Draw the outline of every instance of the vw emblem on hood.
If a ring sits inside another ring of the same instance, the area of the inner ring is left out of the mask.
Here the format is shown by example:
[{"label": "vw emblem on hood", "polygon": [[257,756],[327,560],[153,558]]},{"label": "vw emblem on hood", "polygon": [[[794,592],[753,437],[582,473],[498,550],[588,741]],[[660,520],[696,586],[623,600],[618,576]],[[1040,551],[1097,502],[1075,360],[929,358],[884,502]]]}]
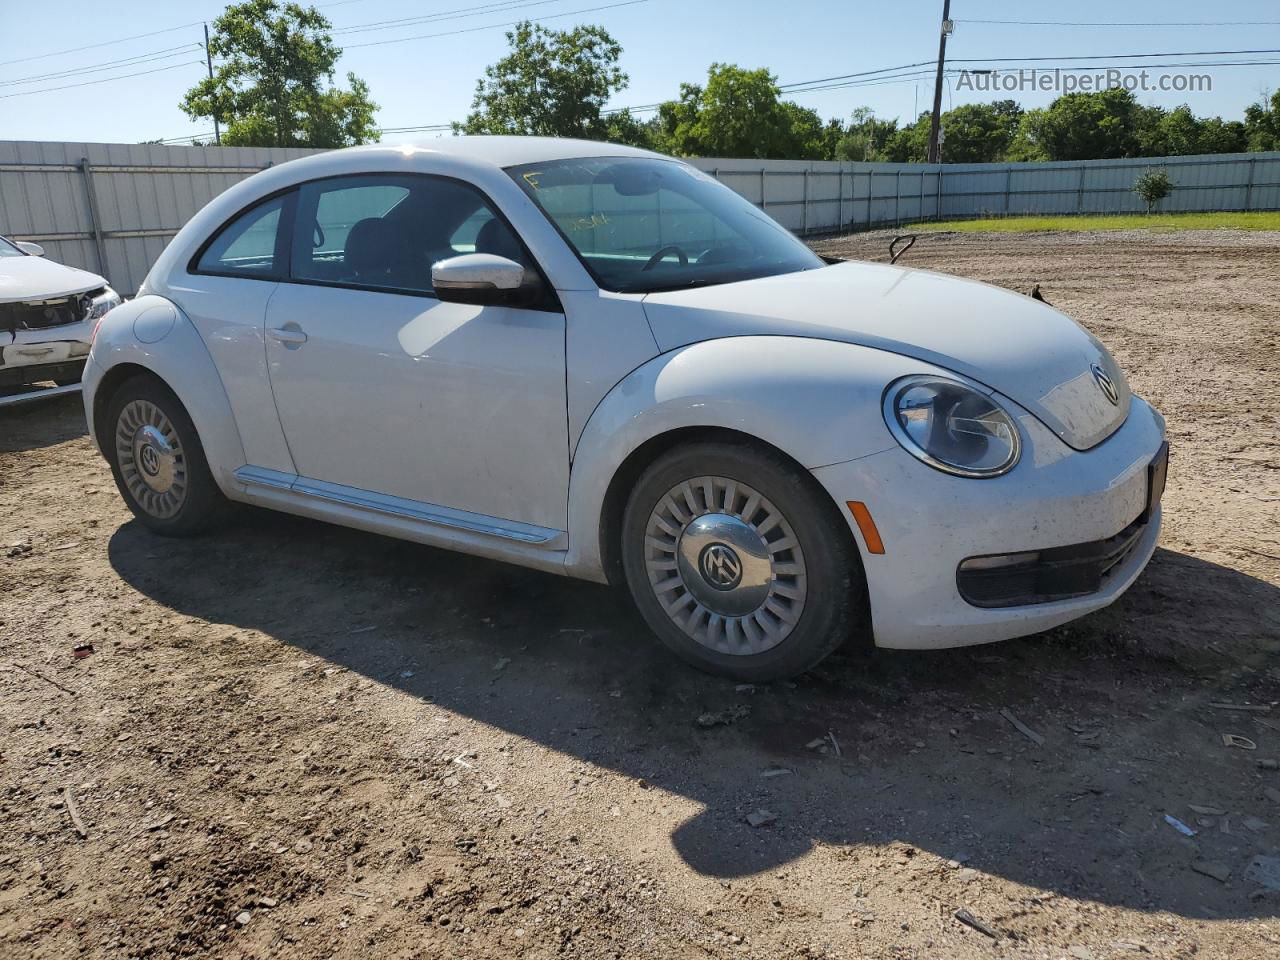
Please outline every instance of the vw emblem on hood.
[{"label": "vw emblem on hood", "polygon": [[1120,401],[1119,391],[1115,384],[1105,371],[1096,363],[1091,365],[1092,374],[1099,387],[1106,396],[1112,405],[1118,406]]},{"label": "vw emblem on hood", "polygon": [[723,543],[712,543],[704,549],[699,560],[700,573],[709,585],[719,590],[728,591],[733,589],[740,583],[742,576],[742,562],[734,550]]}]

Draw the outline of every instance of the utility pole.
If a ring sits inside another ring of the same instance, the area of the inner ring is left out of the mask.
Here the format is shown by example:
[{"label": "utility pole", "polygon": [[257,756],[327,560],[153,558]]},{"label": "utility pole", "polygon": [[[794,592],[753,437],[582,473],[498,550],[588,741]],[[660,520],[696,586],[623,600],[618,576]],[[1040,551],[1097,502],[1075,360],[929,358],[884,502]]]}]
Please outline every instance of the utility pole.
[{"label": "utility pole", "polygon": [[[204,37],[205,41],[204,45],[206,53],[206,61],[208,73],[208,77],[212,80],[213,76],[211,56],[209,45],[209,34],[207,22],[204,25]],[[215,144],[220,146],[220,127],[218,119],[215,112],[213,119],[215,130]]]},{"label": "utility pole", "polygon": [[940,34],[940,43],[928,150],[927,163],[940,163],[940,123],[947,39],[952,29],[949,13],[951,0],[944,0],[943,16]]}]

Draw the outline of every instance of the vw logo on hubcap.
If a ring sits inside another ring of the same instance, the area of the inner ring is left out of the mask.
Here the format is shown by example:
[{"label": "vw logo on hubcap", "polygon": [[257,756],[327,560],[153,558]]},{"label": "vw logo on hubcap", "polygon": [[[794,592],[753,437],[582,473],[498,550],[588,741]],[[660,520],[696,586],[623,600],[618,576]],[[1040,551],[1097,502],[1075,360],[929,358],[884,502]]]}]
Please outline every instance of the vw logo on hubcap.
[{"label": "vw logo on hubcap", "polygon": [[144,472],[148,475],[153,477],[157,475],[159,471],[159,457],[154,447],[149,444],[143,446],[140,452],[140,464]]},{"label": "vw logo on hubcap", "polygon": [[1114,383],[1105,371],[1097,364],[1092,364],[1091,369],[1094,378],[1098,385],[1112,405],[1119,405],[1119,392]]},{"label": "vw logo on hubcap", "polygon": [[722,543],[713,543],[704,548],[699,559],[700,572],[708,584],[716,589],[726,591],[733,590],[741,581],[743,569],[741,560],[732,548]]}]

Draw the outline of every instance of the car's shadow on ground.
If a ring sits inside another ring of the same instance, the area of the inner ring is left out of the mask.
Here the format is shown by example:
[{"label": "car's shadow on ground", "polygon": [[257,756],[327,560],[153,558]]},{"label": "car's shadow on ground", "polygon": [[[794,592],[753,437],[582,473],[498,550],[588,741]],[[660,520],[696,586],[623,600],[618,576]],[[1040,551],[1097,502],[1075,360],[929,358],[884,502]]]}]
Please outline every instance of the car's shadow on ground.
[{"label": "car's shadow on ground", "polygon": [[[0,454],[49,447],[85,435],[87,431],[82,398],[78,392],[50,397],[27,400],[19,404],[0,407]],[[25,389],[0,390],[0,399],[32,393]]]},{"label": "car's shadow on ground", "polygon": [[[869,875],[886,844],[903,844],[891,856],[911,858],[920,849],[1036,888],[1090,900],[1193,916],[1268,916],[1278,912],[1276,899],[1251,900],[1241,874],[1250,858],[1278,840],[1275,828],[1247,829],[1244,818],[1267,815],[1254,754],[1222,749],[1219,732],[1246,733],[1275,751],[1280,732],[1247,726],[1253,715],[1215,713],[1206,702],[1261,695],[1268,646],[1280,631],[1280,589],[1235,571],[1162,549],[1139,585],[1117,607],[1050,635],[991,647],[927,653],[841,654],[796,682],[748,689],[689,670],[656,645],[618,591],[280,515],[253,512],[232,530],[200,541],[162,541],[129,522],[110,539],[110,563],[132,587],[184,614],[255,630],[468,717],[694,800],[706,809],[674,829],[671,840],[682,859],[699,874],[730,878],[784,866],[820,844],[849,859],[850,877]],[[1187,803],[1220,805],[1231,811],[1226,832],[1218,824],[1187,840],[1162,821],[1165,812],[1193,822]],[[1226,885],[1190,870],[1196,858],[1224,861],[1234,878]],[[1000,714],[1006,708],[1046,739],[1037,747]],[[776,824],[753,830],[743,818],[760,807],[777,814]],[[722,712],[728,723],[704,729],[697,718]],[[948,869],[925,856],[919,869]]]}]

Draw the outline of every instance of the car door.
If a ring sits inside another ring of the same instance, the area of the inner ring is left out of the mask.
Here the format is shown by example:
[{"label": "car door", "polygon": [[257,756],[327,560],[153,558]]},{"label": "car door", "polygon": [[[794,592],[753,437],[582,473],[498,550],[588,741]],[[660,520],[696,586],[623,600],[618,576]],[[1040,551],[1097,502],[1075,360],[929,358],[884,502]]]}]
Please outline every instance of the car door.
[{"label": "car door", "polygon": [[433,296],[430,272],[434,262],[469,251],[499,253],[537,268],[505,221],[473,186],[448,177],[379,174],[339,177],[304,184],[299,188],[292,234],[290,275],[273,296],[267,311],[267,362],[280,420],[304,490],[337,499],[362,499],[362,492],[378,494],[378,508],[420,516],[422,503],[559,531],[565,528],[568,457],[565,373],[565,317],[551,295],[539,309],[445,303]]},{"label": "car door", "polygon": [[263,199],[227,220],[202,247],[184,273],[173,273],[161,292],[183,310],[203,339],[226,390],[248,465],[285,477],[296,473],[278,420],[267,374],[264,341],[266,309],[280,279],[288,270],[287,232],[279,229],[291,221],[293,193],[285,192]]}]

